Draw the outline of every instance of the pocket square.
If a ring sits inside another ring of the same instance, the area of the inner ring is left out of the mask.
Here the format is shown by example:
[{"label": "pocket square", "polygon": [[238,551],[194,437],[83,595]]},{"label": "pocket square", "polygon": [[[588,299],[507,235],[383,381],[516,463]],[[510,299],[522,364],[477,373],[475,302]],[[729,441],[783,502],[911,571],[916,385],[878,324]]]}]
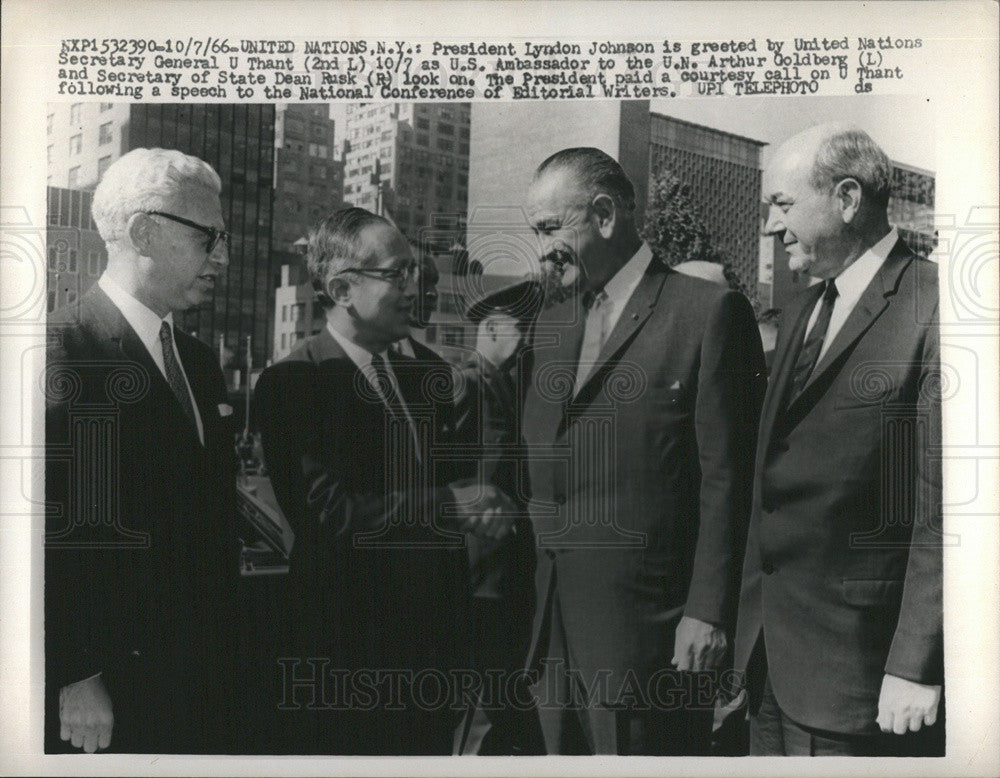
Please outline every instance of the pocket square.
[{"label": "pocket square", "polygon": [[682,389],[682,385],[680,381],[678,380],[677,380],[668,388],[672,391],[678,391]]},{"label": "pocket square", "polygon": [[224,403],[218,405],[218,410],[220,417],[227,417],[233,415],[233,408],[231,405]]}]

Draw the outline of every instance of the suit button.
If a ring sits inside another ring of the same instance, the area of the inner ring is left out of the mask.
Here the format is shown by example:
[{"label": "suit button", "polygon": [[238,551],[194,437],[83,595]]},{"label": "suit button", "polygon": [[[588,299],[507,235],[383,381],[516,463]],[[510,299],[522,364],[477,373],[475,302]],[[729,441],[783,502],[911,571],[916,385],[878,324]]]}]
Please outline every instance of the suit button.
[{"label": "suit button", "polygon": [[762,565],[762,572],[766,575],[770,575],[775,572],[775,568],[773,564],[769,561],[765,561]]}]

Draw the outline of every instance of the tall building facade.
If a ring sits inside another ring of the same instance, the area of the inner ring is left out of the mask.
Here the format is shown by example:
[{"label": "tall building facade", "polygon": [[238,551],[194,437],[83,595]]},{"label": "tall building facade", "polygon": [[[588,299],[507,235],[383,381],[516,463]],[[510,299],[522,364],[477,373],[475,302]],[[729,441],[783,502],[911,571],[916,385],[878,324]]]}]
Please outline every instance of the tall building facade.
[{"label": "tall building facade", "polygon": [[[431,251],[450,249],[448,230],[439,228],[440,221],[449,221],[459,232],[466,213],[468,198],[471,107],[466,103],[372,103],[347,106],[344,149],[344,198],[347,203],[388,215],[412,242],[426,244],[430,229]],[[451,235],[451,242],[462,236]]]},{"label": "tall building facade", "polygon": [[757,288],[760,247],[759,242],[759,208],[761,193],[761,151],[765,143],[704,126],[654,113],[651,117],[649,145],[651,179],[665,169],[688,185],[691,199],[718,249],[740,279],[744,289],[753,290]]},{"label": "tall building facade", "polygon": [[81,103],[53,104],[49,107],[46,126],[47,162],[47,183],[50,187],[74,189],[93,189],[107,167],[128,150],[126,129],[130,113],[130,105],[123,103]]},{"label": "tall building facade", "polygon": [[107,264],[107,251],[91,215],[92,192],[56,187],[47,187],[47,309],[50,313],[60,308],[74,304],[91,285],[99,278]]},{"label": "tall building facade", "polygon": [[344,168],[343,161],[335,158],[335,123],[330,117],[327,104],[280,104],[276,106],[274,153],[274,215],[272,245],[277,251],[294,252],[298,242],[307,237],[309,230],[323,217],[343,204]]},{"label": "tall building facade", "polygon": [[274,320],[272,352],[272,360],[277,361],[291,352],[298,342],[318,333],[325,325],[324,309],[317,300],[304,260],[300,257],[291,260],[281,266],[279,282],[275,290]]}]

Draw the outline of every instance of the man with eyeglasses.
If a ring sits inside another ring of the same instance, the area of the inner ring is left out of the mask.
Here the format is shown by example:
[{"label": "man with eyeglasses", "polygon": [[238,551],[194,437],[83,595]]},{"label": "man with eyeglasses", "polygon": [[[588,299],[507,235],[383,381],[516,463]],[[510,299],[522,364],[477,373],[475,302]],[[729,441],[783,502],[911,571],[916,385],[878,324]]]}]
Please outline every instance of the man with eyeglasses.
[{"label": "man with eyeglasses", "polygon": [[289,752],[341,754],[450,754],[463,670],[468,669],[469,579],[464,533],[500,540],[512,531],[516,510],[512,502],[493,485],[456,480],[462,450],[453,445],[454,386],[451,369],[440,358],[410,358],[391,346],[408,335],[418,288],[418,265],[405,238],[386,219],[360,208],[346,208],[327,216],[309,236],[308,265],[327,317],[327,327],[263,373],[255,389],[265,459],[277,498],[296,535],[290,558],[288,652],[275,665],[285,692],[280,702]]},{"label": "man with eyeglasses", "polygon": [[207,163],[174,150],[135,149],[109,167],[93,195],[93,217],[108,250],[107,270],[71,309],[52,314],[46,377],[46,532],[45,565],[46,752],[75,749],[146,753],[222,753],[234,751],[233,667],[227,667],[234,645],[232,623],[238,551],[234,529],[235,467],[232,418],[218,361],[210,348],[175,326],[174,314],[209,301],[228,262],[228,237],[222,220],[219,177]]}]

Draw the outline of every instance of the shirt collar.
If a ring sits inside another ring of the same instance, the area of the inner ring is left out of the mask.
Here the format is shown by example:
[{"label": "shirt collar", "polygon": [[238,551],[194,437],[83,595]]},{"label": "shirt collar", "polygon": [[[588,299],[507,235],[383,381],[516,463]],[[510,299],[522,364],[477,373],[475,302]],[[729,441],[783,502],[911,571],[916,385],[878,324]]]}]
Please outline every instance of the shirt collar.
[{"label": "shirt collar", "polygon": [[[335,328],[332,323],[328,321],[327,328],[331,335],[343,349],[352,362],[367,375],[367,371],[371,368],[372,362],[372,352],[358,345],[349,339]],[[387,352],[383,351],[381,355],[384,360],[388,361]]]},{"label": "shirt collar", "polygon": [[898,239],[898,232],[894,226],[888,234],[870,248],[835,278],[839,304],[853,305],[869,285],[895,245]]},{"label": "shirt collar", "polygon": [[643,242],[636,252],[615,274],[605,285],[603,290],[608,300],[618,308],[625,304],[646,271],[653,257],[652,251],[648,243]]},{"label": "shirt collar", "polygon": [[162,318],[124,289],[105,271],[98,280],[98,284],[120,311],[128,323],[139,337],[150,353],[154,355],[161,352],[160,339],[160,330],[163,320],[173,326],[172,311]]}]

